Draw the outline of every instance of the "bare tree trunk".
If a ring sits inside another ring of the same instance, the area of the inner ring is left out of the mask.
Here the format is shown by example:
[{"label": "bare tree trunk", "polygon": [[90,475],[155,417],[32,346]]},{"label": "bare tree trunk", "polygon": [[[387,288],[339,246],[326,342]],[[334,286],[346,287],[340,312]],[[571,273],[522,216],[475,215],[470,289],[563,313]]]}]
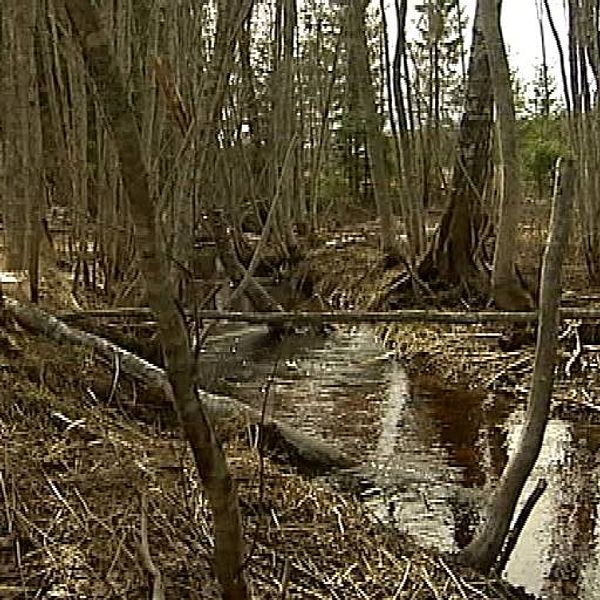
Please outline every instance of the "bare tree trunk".
[{"label": "bare tree trunk", "polygon": [[[296,0],[277,0],[275,10],[275,38],[273,42],[273,65],[274,71],[271,77],[272,104],[273,108],[271,127],[272,134],[271,149],[273,157],[270,166],[268,193],[273,200],[277,189],[288,147],[295,137],[296,123],[296,97],[294,79],[295,38],[297,26],[297,13]],[[286,174],[280,201],[276,209],[275,228],[283,243],[282,251],[285,256],[294,256],[297,252],[297,242],[293,227],[292,212],[295,195],[293,175],[294,165]],[[295,150],[292,157],[296,157]]]},{"label": "bare tree trunk", "polygon": [[[337,40],[336,49],[324,93],[319,91],[317,86],[307,92],[323,97],[319,107],[311,106],[307,113],[314,119],[314,113],[319,111],[320,123],[315,137],[315,127],[311,125],[311,138],[317,137],[316,141],[311,139],[310,147],[312,152],[310,190],[309,195],[310,201],[308,220],[310,230],[314,232],[318,229],[318,212],[320,201],[320,185],[325,159],[327,143],[327,135],[331,135],[331,115],[333,107],[333,93],[338,73],[338,69],[341,46],[343,36],[339,35]],[[319,28],[316,35],[322,35]]]},{"label": "bare tree trunk", "polygon": [[400,160],[401,178],[403,189],[402,193],[405,199],[403,203],[405,216],[407,234],[410,251],[408,256],[409,260],[417,259],[422,253],[426,246],[425,220],[422,187],[415,173],[415,161],[414,152],[415,146],[412,142],[409,129],[410,97],[404,98],[402,81],[403,75],[406,79],[406,90],[410,89],[410,73],[405,69],[402,73],[406,55],[406,32],[407,0],[395,0],[395,7],[397,23],[397,37],[392,69],[393,73],[393,96],[395,100],[399,134],[397,141],[401,156]]},{"label": "bare tree trunk", "polygon": [[[479,0],[482,4],[482,21],[497,115],[497,126],[499,133],[499,145],[502,173],[502,182],[497,224],[492,276],[491,280],[492,296],[497,306],[503,310],[520,310],[531,308],[532,297],[523,289],[521,294],[516,293],[521,287],[515,271],[515,259],[518,249],[518,227],[522,201],[521,177],[520,166],[517,151],[517,137],[515,111],[508,61],[500,23],[500,9],[501,3],[497,0]],[[510,289],[514,293],[506,294],[506,289]]]},{"label": "bare tree trunk", "polygon": [[44,14],[39,11],[38,0],[30,0],[28,10],[29,14],[27,26],[31,29],[28,36],[30,39],[27,58],[29,65],[27,71],[29,78],[28,84],[29,112],[27,138],[26,142],[29,150],[28,207],[28,215],[27,232],[28,236],[27,251],[28,269],[30,289],[30,300],[35,303],[39,301],[40,285],[40,254],[42,233],[42,203],[43,187],[42,183],[43,163],[43,147],[39,83],[40,79],[39,66],[39,52],[36,53],[36,41],[39,37],[33,35],[40,30],[39,17]]},{"label": "bare tree trunk", "polygon": [[42,138],[39,93],[39,75],[36,51],[36,35],[38,19],[38,0],[24,0],[17,2],[6,2],[2,23],[1,38],[3,42],[3,69],[5,76],[2,82],[3,96],[1,125],[6,146],[1,153],[5,168],[2,198],[4,202],[5,247],[6,267],[10,270],[27,269],[29,277],[30,299],[34,302],[38,302],[40,273],[39,258],[41,227],[42,164]]},{"label": "bare tree trunk", "polygon": [[169,272],[162,241],[157,225],[155,202],[150,192],[148,171],[142,155],[142,143],[133,111],[130,105],[122,74],[112,54],[108,40],[101,27],[96,13],[89,0],[64,0],[82,49],[85,63],[96,86],[120,159],[122,177],[135,230],[135,238],[141,270],[145,280],[149,304],[157,319],[160,337],[167,359],[167,373],[174,405],[192,449],[200,477],[204,485],[215,522],[215,569],[223,591],[223,597],[230,600],[248,598],[248,591],[243,570],[244,550],[241,517],[234,483],[206,412],[196,396],[192,359],[183,317],[176,304],[169,281]]},{"label": "bare tree trunk", "polygon": [[[600,203],[599,199],[600,181],[599,169],[600,163],[600,146],[598,142],[598,135],[600,128],[600,105],[596,99],[591,107],[591,99],[593,92],[598,86],[597,74],[598,66],[594,48],[596,35],[588,30],[589,25],[598,22],[600,8],[597,3],[587,2],[569,2],[569,59],[572,108],[570,123],[570,141],[575,150],[579,167],[576,193],[580,218],[578,224],[580,230],[589,284],[596,287],[600,282]],[[594,75],[594,83],[590,85],[588,72]]]},{"label": "bare tree trunk", "polygon": [[349,47],[349,60],[353,62],[356,70],[358,90],[356,90],[360,108],[365,125],[370,172],[374,190],[376,204],[381,226],[381,242],[383,251],[390,259],[399,260],[399,251],[395,233],[394,218],[390,193],[389,177],[386,164],[386,144],[382,128],[382,120],[377,111],[374,85],[372,81],[365,28],[366,10],[368,2],[364,0],[349,0],[348,7],[348,28],[347,32]]},{"label": "bare tree trunk", "polygon": [[33,54],[33,36],[35,12],[29,1],[14,0],[6,3],[3,9],[2,29],[3,57],[5,78],[3,82],[4,100],[2,107],[3,115],[3,133],[7,143],[3,155],[5,163],[5,192],[3,212],[3,219],[5,231],[5,267],[10,270],[20,270],[27,267],[28,215],[31,191],[30,180],[34,174],[29,171],[31,167],[29,137],[30,108],[29,103],[30,81],[32,77],[30,61]]},{"label": "bare tree trunk", "polygon": [[568,240],[575,174],[573,160],[563,160],[556,184],[549,234],[542,271],[539,325],[534,367],[526,417],[518,445],[507,466],[489,502],[486,519],[483,528],[469,545],[459,553],[459,559],[464,563],[486,572],[491,569],[500,552],[509,528],[518,499],[539,455],[549,414],[557,347],[557,323],[561,289],[562,264]]},{"label": "bare tree trunk", "polygon": [[483,37],[481,4],[478,3],[474,21],[464,110],[462,116],[452,177],[449,204],[441,220],[434,244],[421,263],[419,270],[421,277],[428,279],[437,279],[447,284],[468,287],[471,282],[479,283],[481,273],[476,254],[479,244],[478,239],[484,190],[489,177],[490,151],[490,137],[492,118],[492,95],[489,66]]}]

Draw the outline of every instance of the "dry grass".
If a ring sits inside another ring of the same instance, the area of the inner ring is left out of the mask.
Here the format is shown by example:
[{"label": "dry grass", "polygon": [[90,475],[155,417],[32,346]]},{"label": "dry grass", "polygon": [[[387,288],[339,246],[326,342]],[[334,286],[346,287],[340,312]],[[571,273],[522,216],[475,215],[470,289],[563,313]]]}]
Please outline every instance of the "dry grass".
[{"label": "dry grass", "polygon": [[[111,365],[85,350],[57,344],[16,331],[0,347],[0,440],[0,598],[149,598],[152,582],[140,547],[147,524],[147,548],[164,581],[167,598],[218,598],[218,591],[211,569],[212,535],[211,518],[187,448],[175,429],[134,419],[130,406],[144,406],[144,390],[115,375]],[[255,598],[425,599],[506,598],[522,597],[502,584],[455,567],[442,556],[420,550],[416,544],[374,521],[359,502],[328,487],[324,481],[304,479],[292,469],[265,458],[263,469],[257,449],[250,446],[242,425],[228,429],[226,451],[238,485],[250,557],[246,568]],[[411,369],[434,374],[445,381],[521,393],[533,360],[531,347],[509,354],[499,351],[491,327],[400,325],[379,328],[383,343],[394,346]],[[339,309],[375,305],[402,270],[385,271],[378,259],[376,229],[370,224],[324,237],[331,243],[313,252],[310,261],[322,298]],[[538,248],[543,235],[537,231],[530,236]],[[69,293],[64,294],[57,306],[68,305]],[[48,284],[48,296],[56,290]]]},{"label": "dry grass", "polygon": [[[148,598],[151,582],[140,548],[143,520],[147,521],[149,553],[164,579],[167,598],[218,598],[211,568],[212,534],[211,519],[187,449],[177,433],[137,422],[119,409],[119,394],[131,393],[131,386],[121,385],[110,406],[94,392],[93,380],[108,369],[91,353],[15,332],[11,337],[11,348],[0,357],[0,430],[2,438],[0,481],[0,598]],[[243,434],[230,436],[226,451],[238,484],[249,549],[248,574],[255,598],[445,598],[513,598],[501,584],[458,571],[441,557],[424,551],[372,520],[359,503],[328,488],[325,484],[303,478],[290,469],[266,460],[262,472],[258,452],[249,446]]]}]

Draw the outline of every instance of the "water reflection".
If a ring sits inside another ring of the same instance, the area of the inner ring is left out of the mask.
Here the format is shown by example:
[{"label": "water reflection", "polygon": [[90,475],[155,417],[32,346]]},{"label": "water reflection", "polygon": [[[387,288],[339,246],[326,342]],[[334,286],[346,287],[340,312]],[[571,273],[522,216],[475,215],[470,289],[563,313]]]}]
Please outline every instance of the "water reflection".
[{"label": "water reflection", "polygon": [[[365,500],[380,519],[393,521],[396,526],[419,537],[421,542],[447,550],[459,549],[470,541],[479,521],[482,508],[518,440],[524,418],[524,407],[513,398],[442,387],[434,378],[423,375],[409,382],[403,369],[377,344],[367,329],[340,330],[327,339],[307,336],[293,338],[275,346],[262,343],[248,344],[245,336],[226,340],[246,369],[228,369],[228,378],[240,396],[258,405],[265,396],[261,390],[277,359],[276,375],[270,398],[271,412],[301,429],[329,440],[361,463],[367,476],[381,491]],[[548,479],[548,487],[532,513],[505,571],[508,580],[546,598],[600,598],[600,562],[598,521],[600,426],[554,419],[549,422],[542,452],[519,507],[542,475]]]}]

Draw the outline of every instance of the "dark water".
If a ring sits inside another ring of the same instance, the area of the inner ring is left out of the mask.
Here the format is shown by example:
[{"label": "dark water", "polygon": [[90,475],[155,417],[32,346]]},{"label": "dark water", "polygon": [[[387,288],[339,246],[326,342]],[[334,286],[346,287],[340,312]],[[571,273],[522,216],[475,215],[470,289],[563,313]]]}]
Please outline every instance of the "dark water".
[{"label": "dark water", "polygon": [[[404,369],[377,343],[368,329],[339,330],[327,338],[298,336],[276,345],[264,346],[264,330],[257,326],[219,336],[207,355],[221,356],[214,364],[227,365],[217,376],[226,378],[238,396],[258,405],[265,399],[265,382],[272,373],[276,374],[268,396],[268,411],[301,429],[326,439],[359,461],[373,486],[365,495],[365,501],[378,517],[417,537],[422,544],[450,551],[466,544],[477,525],[482,506],[516,442],[523,420],[524,405],[510,398],[479,394],[466,390],[441,388],[435,380],[424,375],[409,383]],[[509,581],[545,598],[600,598],[600,556],[598,522],[600,426],[554,419],[548,425],[543,451],[523,497],[527,497],[540,477],[546,477],[549,485],[526,525],[505,573]]]}]

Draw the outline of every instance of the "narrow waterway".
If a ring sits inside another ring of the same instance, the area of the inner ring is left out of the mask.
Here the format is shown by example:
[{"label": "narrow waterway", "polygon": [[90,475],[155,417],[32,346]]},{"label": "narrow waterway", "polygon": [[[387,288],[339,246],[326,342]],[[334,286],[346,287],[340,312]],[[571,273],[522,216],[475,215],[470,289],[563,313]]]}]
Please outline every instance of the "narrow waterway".
[{"label": "narrow waterway", "polygon": [[[450,551],[466,544],[477,525],[484,501],[516,443],[523,420],[523,405],[508,397],[478,394],[467,390],[442,388],[434,379],[423,375],[409,382],[404,370],[376,340],[368,328],[341,329],[326,337],[296,335],[278,344],[265,344],[264,329],[257,327],[223,331],[207,348],[206,358],[214,357],[215,377],[225,378],[235,395],[258,406],[265,400],[266,381],[275,374],[268,391],[268,411],[274,416],[331,443],[360,462],[371,487],[364,492],[364,500],[379,518],[416,537],[421,544]],[[526,497],[541,476],[548,480],[548,487],[532,513],[504,574],[510,582],[544,598],[600,598],[600,551],[598,526],[600,425],[554,419],[549,424],[542,453],[526,491]]]}]

